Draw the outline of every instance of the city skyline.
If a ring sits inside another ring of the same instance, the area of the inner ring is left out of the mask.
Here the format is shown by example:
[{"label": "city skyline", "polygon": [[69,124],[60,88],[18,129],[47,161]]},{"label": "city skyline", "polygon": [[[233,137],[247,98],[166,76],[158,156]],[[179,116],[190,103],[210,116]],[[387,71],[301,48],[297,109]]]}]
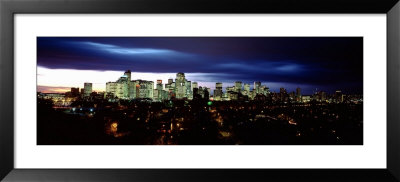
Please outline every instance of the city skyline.
[{"label": "city skyline", "polygon": [[198,82],[199,86],[203,86],[214,89],[216,82],[223,82],[224,91],[227,86],[233,86],[235,81],[252,84],[256,80],[269,87],[271,92],[278,92],[281,87],[294,92],[297,87],[301,87],[304,94],[312,94],[316,89],[332,93],[336,90],[342,90],[348,93],[362,93],[362,38],[339,37],[325,38],[278,38],[268,37],[246,38],[178,38],[174,37],[166,38],[143,37],[139,38],[126,38],[38,37],[38,91],[47,92],[66,92],[72,87],[83,87],[83,82],[92,82],[94,91],[105,91],[106,82],[113,81],[121,75],[121,71],[132,69],[132,79],[138,79],[154,81],[162,79],[164,83],[178,72],[184,72],[187,78],[193,82]]},{"label": "city skyline", "polygon": [[[218,82],[202,82],[191,81],[192,85],[194,83],[193,82],[197,83],[198,87],[208,88],[212,90],[211,91],[210,96],[214,92],[217,83],[222,83],[223,87],[223,91],[226,91],[227,87],[234,87],[236,81],[234,82],[230,83]],[[94,83],[88,82],[84,82],[83,84],[82,82],[79,86],[61,87],[56,87],[60,89],[56,90],[53,90],[49,91],[42,87],[43,86],[38,86],[37,91],[43,93],[58,93],[63,94],[71,91],[72,88],[75,88],[84,89],[84,84],[88,83],[92,84]],[[168,79],[137,79],[133,78],[133,80],[138,80],[149,81],[153,82],[153,85],[155,89],[157,86],[157,82],[158,80],[162,80],[163,85],[163,89],[165,89],[165,83],[167,83],[169,79],[171,79],[175,81],[176,79],[172,77],[168,77]],[[282,88],[289,93],[290,92],[296,92],[297,89],[304,89],[301,87],[297,87],[292,90],[282,87],[276,88],[276,91],[274,90],[271,91],[269,87],[265,84],[263,82],[259,82],[262,83],[260,84],[267,87],[270,92],[275,93],[279,93]],[[316,93],[314,92],[322,91],[331,94],[335,93],[337,91],[342,91],[341,89],[337,89],[331,92],[327,92],[324,90],[320,90],[322,89],[315,88],[312,93],[307,94],[309,93],[303,95],[311,95]],[[243,90],[245,84],[249,84],[250,86],[250,90],[254,90],[254,83],[259,81],[254,81],[253,83],[243,82],[237,79],[237,81],[242,82],[242,88]],[[98,85],[102,85],[102,87],[106,88],[106,84],[110,82],[115,82],[111,80],[103,84],[104,83],[95,83]],[[92,89],[93,92],[106,92],[106,89]],[[124,75],[122,75],[119,71],[119,77]],[[171,75],[175,73],[170,73]],[[210,86],[207,85],[212,85]]]}]

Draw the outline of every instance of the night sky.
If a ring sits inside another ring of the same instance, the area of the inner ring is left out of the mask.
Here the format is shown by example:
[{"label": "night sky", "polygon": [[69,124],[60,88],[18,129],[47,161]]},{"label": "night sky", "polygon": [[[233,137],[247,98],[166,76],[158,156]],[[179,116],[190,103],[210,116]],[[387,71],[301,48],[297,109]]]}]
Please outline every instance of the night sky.
[{"label": "night sky", "polygon": [[[263,85],[267,85],[273,91],[279,91],[280,86],[286,88],[289,92],[294,91],[296,87],[302,88],[303,94],[310,94],[316,89],[332,93],[337,89],[349,94],[362,93],[363,79],[363,37],[326,37],[322,38],[314,37],[103,37],[37,37],[37,66],[46,70],[68,70],[72,73],[76,71],[120,71],[122,76],[124,71],[129,69],[133,72],[140,72],[132,75],[132,79],[140,79],[140,73],[154,74],[169,73],[185,72],[189,81],[203,83],[210,87],[216,86],[210,82],[224,82],[224,87],[233,85],[233,81],[241,81],[253,85],[253,81],[261,81]],[[55,87],[70,86],[53,83],[42,84],[38,80],[38,87]],[[82,85],[85,81],[92,82],[82,77],[78,84]],[[68,79],[68,75],[57,75],[62,79]],[[109,78],[109,81],[115,81],[117,78]],[[45,80],[45,76],[39,80]],[[38,75],[42,74],[38,70]]]}]

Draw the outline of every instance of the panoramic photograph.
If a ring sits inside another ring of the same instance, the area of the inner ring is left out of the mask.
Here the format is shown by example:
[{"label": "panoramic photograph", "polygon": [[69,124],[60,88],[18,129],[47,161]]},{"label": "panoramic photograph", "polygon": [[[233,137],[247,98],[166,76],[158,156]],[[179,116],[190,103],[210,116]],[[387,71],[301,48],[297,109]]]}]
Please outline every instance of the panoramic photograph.
[{"label": "panoramic photograph", "polygon": [[363,37],[37,37],[37,145],[363,145]]}]

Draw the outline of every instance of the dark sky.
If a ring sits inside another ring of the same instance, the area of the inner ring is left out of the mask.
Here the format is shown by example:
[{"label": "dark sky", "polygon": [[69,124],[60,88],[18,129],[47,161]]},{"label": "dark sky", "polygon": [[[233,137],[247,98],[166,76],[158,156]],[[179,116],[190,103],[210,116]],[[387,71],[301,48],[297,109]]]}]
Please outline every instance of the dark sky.
[{"label": "dark sky", "polygon": [[341,90],[348,93],[362,93],[363,77],[363,37],[218,37],[90,37],[37,37],[38,66],[54,69],[65,69],[111,71],[123,71],[129,69],[133,72],[166,73],[182,72],[187,73],[205,73],[210,76],[197,81],[230,82],[238,80],[248,83],[260,81],[270,87],[272,91],[278,91],[280,87],[288,88],[288,91],[293,91],[297,86],[304,87],[304,94],[310,94],[316,88],[332,93],[336,90]]}]

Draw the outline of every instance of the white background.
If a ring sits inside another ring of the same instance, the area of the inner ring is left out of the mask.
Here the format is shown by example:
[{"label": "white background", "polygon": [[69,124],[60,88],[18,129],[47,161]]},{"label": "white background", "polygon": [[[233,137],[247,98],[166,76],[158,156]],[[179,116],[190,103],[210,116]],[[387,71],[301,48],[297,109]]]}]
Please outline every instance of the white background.
[{"label": "white background", "polygon": [[[22,168],[386,168],[386,15],[382,14],[354,15],[237,15],[80,15],[37,15],[26,15],[16,14],[15,19],[15,135],[15,168]],[[360,146],[228,146],[36,146],[36,40],[36,36],[364,36],[364,145]]]}]

